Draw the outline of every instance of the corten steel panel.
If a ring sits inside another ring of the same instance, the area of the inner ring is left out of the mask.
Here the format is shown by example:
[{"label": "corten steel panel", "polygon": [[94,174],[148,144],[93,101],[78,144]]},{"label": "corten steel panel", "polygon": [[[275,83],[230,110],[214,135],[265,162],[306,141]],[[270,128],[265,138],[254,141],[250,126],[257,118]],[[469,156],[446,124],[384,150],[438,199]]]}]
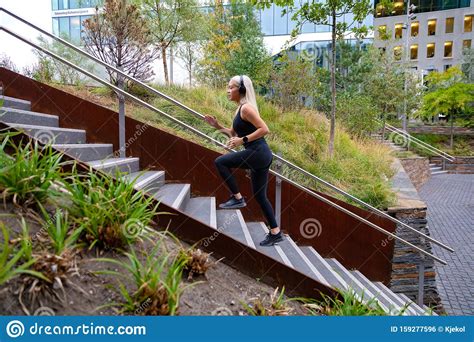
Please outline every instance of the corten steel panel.
[{"label": "corten steel panel", "polygon": [[[282,184],[282,206],[281,227],[303,245],[313,245],[323,257],[336,257],[345,267],[358,269],[370,279],[389,282],[394,243],[383,234],[342,212],[287,183]],[[191,183],[193,196],[216,196],[218,203],[227,199],[229,195],[229,191],[221,180],[214,165],[214,161],[220,154],[199,145],[127,117],[126,126],[127,156],[139,157],[141,169],[165,170],[167,181]],[[0,75],[5,87],[5,95],[32,101],[32,110],[60,116],[60,127],[81,128],[87,130],[87,142],[114,143],[114,150],[118,150],[118,114],[112,111],[56,89],[1,68]],[[243,170],[235,170],[234,174],[242,192],[248,199],[248,206],[241,211],[247,221],[265,221],[258,205],[252,198],[252,191],[250,181]],[[395,224],[384,218],[335,199],[327,195],[323,195],[344,207],[391,232],[395,232]],[[309,231],[310,238],[305,238],[303,227],[304,220],[318,220],[320,234],[315,236]],[[275,196],[275,176],[269,176],[268,196],[273,205]]]},{"label": "corten steel panel", "polygon": [[[281,288],[285,287],[285,294],[293,296],[299,296],[321,300],[323,294],[336,298],[340,295],[334,290],[303,274],[290,267],[278,262],[267,256],[200,222],[187,216],[182,212],[159,202],[158,212],[167,214],[158,214],[154,219],[153,227],[160,230],[167,229],[182,240],[192,244],[199,242],[198,246],[205,251],[212,252],[214,257],[218,258],[223,257],[225,263],[254,278],[259,279],[272,286]],[[18,145],[27,143],[30,139],[27,135],[21,133],[14,136],[12,140]],[[84,163],[78,161],[76,170],[80,173],[89,173],[89,167]],[[68,163],[62,168],[64,172],[72,172],[72,163]],[[0,130],[7,129],[14,131],[18,130],[9,127],[0,121]],[[71,161],[75,159],[65,153],[62,161]],[[150,207],[155,207],[158,202],[154,197]],[[101,171],[94,171],[100,174]]]}]

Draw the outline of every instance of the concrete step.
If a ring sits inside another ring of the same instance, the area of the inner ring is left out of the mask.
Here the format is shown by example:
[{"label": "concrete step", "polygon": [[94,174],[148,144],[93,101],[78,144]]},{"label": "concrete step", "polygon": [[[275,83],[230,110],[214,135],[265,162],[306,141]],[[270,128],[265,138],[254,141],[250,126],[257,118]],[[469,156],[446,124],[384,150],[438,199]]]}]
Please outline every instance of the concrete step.
[{"label": "concrete step", "polygon": [[33,112],[25,110],[4,107],[0,109],[0,121],[3,122],[22,124],[43,126],[54,127],[59,127],[59,117],[57,116],[46,114]]},{"label": "concrete step", "polygon": [[[383,291],[394,301],[401,307],[408,303],[407,302],[407,301],[400,297],[400,294],[395,293],[392,291],[385,285],[381,282],[373,282],[374,285],[382,291]],[[409,304],[410,304],[407,308],[407,313],[413,315],[419,315],[419,313],[414,306],[416,306],[416,305],[413,301],[409,300]]]},{"label": "concrete step", "polygon": [[190,184],[178,183],[169,183],[161,186],[159,190],[153,194],[153,197],[167,205],[173,208],[181,210],[186,206],[190,198]]},{"label": "concrete step", "polygon": [[331,284],[318,269],[308,258],[290,236],[286,235],[283,241],[278,243],[288,258],[295,269],[304,274],[312,278],[329,287],[331,287]]},{"label": "concrete step", "polygon": [[264,222],[246,222],[248,228],[252,239],[257,250],[266,255],[281,263],[293,268],[293,266],[280,245],[266,246],[260,246],[259,243],[264,240],[266,235],[269,231]]},{"label": "concrete step", "polygon": [[89,161],[100,160],[112,157],[113,153],[113,144],[54,144],[53,147],[64,152],[65,153],[85,162]]},{"label": "concrete step", "polygon": [[301,246],[300,248],[313,265],[319,270],[326,280],[330,283],[332,287],[343,290],[348,289],[348,285],[340,275],[334,272],[332,268],[327,262],[313,247],[309,246]]},{"label": "concrete step", "polygon": [[216,206],[216,201],[215,197],[196,197],[190,199],[183,210],[192,217],[212,227],[217,229]]},{"label": "concrete step", "polygon": [[4,122],[8,125],[22,131],[44,144],[78,144],[85,143],[86,139],[86,130],[76,129],[61,128],[55,127],[30,125]]},{"label": "concrete step", "polygon": [[431,172],[431,175],[434,175],[445,174],[449,172],[446,170],[440,170],[442,171],[437,171]]},{"label": "concrete step", "polygon": [[13,108],[23,110],[27,110],[27,111],[31,110],[31,105],[30,101],[28,101],[11,97],[5,96],[0,96],[0,101],[3,100],[3,107]]},{"label": "concrete step", "polygon": [[332,258],[324,258],[327,262],[333,269],[337,273],[343,278],[348,285],[350,289],[354,291],[358,298],[361,302],[366,303],[373,298],[375,298],[380,306],[387,312],[389,312],[389,308],[385,306],[385,304],[381,302],[375,296],[372,292],[368,289],[347,269],[337,260]]},{"label": "concrete step", "polygon": [[402,293],[396,293],[396,295],[398,295],[403,302],[405,304],[409,304],[408,307],[414,311],[419,315],[423,316],[427,314],[430,308],[426,307],[427,312],[426,310],[425,312],[425,308],[420,308],[420,306],[410,299],[406,294]]},{"label": "concrete step", "polygon": [[[373,293],[375,297],[377,297],[378,301],[382,303],[387,307],[389,311],[388,313],[394,315],[398,314],[401,310],[401,302],[397,301],[392,298],[393,296],[389,295],[388,292],[393,292],[388,289],[383,289],[378,287],[370,280],[364,276],[361,272],[357,270],[352,270],[354,271],[350,271],[360,282],[363,285]],[[406,311],[403,315],[407,315]]]},{"label": "concrete step", "polygon": [[85,163],[89,165],[95,169],[103,171],[114,175],[116,171],[127,173],[131,173],[139,171],[139,158],[108,158],[108,159],[89,161]]},{"label": "concrete step", "polygon": [[150,193],[157,192],[162,185],[164,185],[165,179],[165,171],[139,171],[137,172],[130,173],[123,176],[125,180],[130,182],[135,181],[134,186],[137,189],[150,192]]},{"label": "concrete step", "polygon": [[257,249],[251,237],[249,230],[243,217],[240,210],[232,209],[220,209],[216,211],[217,226],[217,230],[231,237],[252,248]]}]

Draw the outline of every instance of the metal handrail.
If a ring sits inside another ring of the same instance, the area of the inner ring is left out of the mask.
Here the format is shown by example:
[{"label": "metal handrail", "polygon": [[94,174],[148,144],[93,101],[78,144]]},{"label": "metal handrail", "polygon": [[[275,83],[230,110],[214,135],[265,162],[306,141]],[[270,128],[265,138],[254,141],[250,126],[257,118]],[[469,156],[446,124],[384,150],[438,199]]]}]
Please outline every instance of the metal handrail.
[{"label": "metal handrail", "polygon": [[402,130],[387,123],[385,123],[386,127],[391,130],[401,134],[405,136],[410,140],[421,145],[426,148],[430,150],[444,159],[451,161],[451,162],[455,160],[456,158],[445,152],[421,140]]},{"label": "metal handrail", "polygon": [[[75,51],[83,55],[92,59],[103,66],[116,72],[130,80],[142,86],[151,92],[171,102],[181,108],[204,120],[205,116],[163,93],[125,73],[121,70],[105,62],[86,52],[65,40],[50,33],[40,28],[26,20],[1,7],[0,6],[0,11],[3,11],[18,20],[37,30],[51,38],[56,40],[69,47]],[[334,191],[348,198],[361,205],[367,209],[378,214],[379,215],[427,239],[433,243],[453,253],[454,249],[431,237],[418,231],[412,227],[380,210],[324,180],[298,166],[286,159],[276,154],[272,154],[274,158],[285,164],[289,167],[302,173],[306,176],[330,188]]]},{"label": "metal handrail", "polygon": [[[399,135],[403,136],[411,142],[412,142],[419,145],[423,148],[436,155],[448,161],[452,162],[456,159],[455,158],[447,153],[438,149],[431,145],[430,145],[423,141],[402,130],[399,129],[387,123],[385,123],[385,127],[387,129],[393,133],[399,134]],[[375,120],[379,123],[383,125],[384,123],[382,122],[378,119]]]},{"label": "metal handrail", "polygon": [[[172,121],[183,126],[198,135],[229,151],[234,152],[234,150],[230,149],[224,144],[217,140],[216,140],[195,128],[177,119],[131,94],[110,83],[74,64],[46,49],[13,32],[6,28],[0,26],[0,31],[2,30],[16,38],[33,47],[58,60],[72,68],[90,77],[100,83],[113,89],[113,90],[153,111],[165,116]],[[344,208],[326,198],[290,179],[270,169],[270,173],[284,180],[303,191],[331,206],[362,222],[386,235],[407,245],[415,249],[420,253],[429,257],[445,265],[448,265],[446,261],[420,248],[371,222]]]}]

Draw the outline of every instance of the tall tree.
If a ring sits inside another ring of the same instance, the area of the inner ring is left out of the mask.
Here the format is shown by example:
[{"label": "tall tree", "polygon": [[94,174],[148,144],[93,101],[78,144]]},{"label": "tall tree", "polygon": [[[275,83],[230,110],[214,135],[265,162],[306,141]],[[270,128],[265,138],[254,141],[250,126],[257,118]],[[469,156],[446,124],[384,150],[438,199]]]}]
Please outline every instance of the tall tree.
[{"label": "tall tree", "polygon": [[[151,63],[157,58],[159,52],[152,48],[150,48],[151,38],[150,30],[144,22],[136,5],[128,4],[126,0],[106,0],[102,11],[96,6],[96,13],[90,18],[84,21],[84,35],[85,49],[90,53],[103,61],[120,69],[129,75],[140,80],[145,81],[149,80],[154,74]],[[117,73],[110,69],[106,69],[113,84],[118,85],[121,79]]]},{"label": "tall tree", "polygon": [[160,50],[163,63],[164,76],[166,84],[170,83],[167,61],[168,49],[174,45],[177,41],[181,40],[191,31],[195,30],[196,24],[199,20],[195,19],[201,15],[198,9],[198,5],[196,0],[135,0],[142,10],[144,15],[147,20],[155,46]]},{"label": "tall tree", "polygon": [[423,106],[420,115],[427,117],[431,117],[440,113],[448,115],[451,123],[450,138],[450,148],[453,149],[454,141],[454,120],[462,114],[469,120],[473,119],[474,112],[472,108],[474,101],[474,83],[467,83],[461,70],[457,67],[453,67],[442,73],[435,72],[428,75],[427,79],[429,90],[425,95],[423,99]]},{"label": "tall tree", "polygon": [[[370,72],[365,75],[363,85],[365,94],[368,95],[382,117],[383,122],[390,116],[395,116],[403,105],[405,98],[407,101],[407,107],[410,112],[417,109],[421,100],[421,89],[420,80],[417,74],[408,72],[405,64],[396,62],[394,55],[390,53],[385,53],[372,46],[361,60],[361,64],[371,66]],[[407,92],[404,92],[405,76],[407,80]],[[406,97],[406,93],[411,95]]]},{"label": "tall tree", "polygon": [[229,7],[224,8],[221,0],[215,0],[214,12],[210,14],[209,38],[203,49],[203,57],[199,64],[199,76],[202,81],[212,86],[221,87],[226,83],[229,77],[241,74],[246,74],[257,84],[264,84],[268,79],[271,68],[271,59],[264,45],[259,24],[255,17],[252,6],[243,0],[232,0]]},{"label": "tall tree", "polygon": [[[334,147],[336,112],[336,50],[335,48],[337,39],[342,37],[350,31],[358,37],[367,34],[368,28],[360,24],[372,11],[371,0],[327,0],[323,2],[311,1],[304,2],[300,7],[295,7],[295,0],[251,0],[260,7],[268,7],[273,3],[279,6],[288,6],[288,10],[293,14],[292,19],[297,22],[297,26],[292,35],[297,35],[304,23],[308,22],[320,25],[328,25],[331,29],[331,35],[332,45],[330,62],[331,84],[330,136],[328,150],[329,156],[333,156]],[[340,20],[344,15],[352,13],[353,21],[349,23]]]},{"label": "tall tree", "polygon": [[188,73],[189,87],[191,87],[193,82],[193,78],[198,61],[202,58],[202,49],[203,43],[207,38],[208,28],[208,24],[206,20],[206,16],[200,13],[194,18],[193,25],[193,29],[184,32],[177,46],[177,58],[178,56]]},{"label": "tall tree", "polygon": [[240,75],[244,74],[249,76],[252,80],[254,84],[261,85],[267,83],[272,66],[271,56],[264,45],[260,25],[255,16],[254,7],[250,3],[240,0],[231,0],[228,16],[228,20],[230,27],[230,32],[232,39],[239,41],[239,47],[231,52],[231,57],[226,66],[228,76]]}]

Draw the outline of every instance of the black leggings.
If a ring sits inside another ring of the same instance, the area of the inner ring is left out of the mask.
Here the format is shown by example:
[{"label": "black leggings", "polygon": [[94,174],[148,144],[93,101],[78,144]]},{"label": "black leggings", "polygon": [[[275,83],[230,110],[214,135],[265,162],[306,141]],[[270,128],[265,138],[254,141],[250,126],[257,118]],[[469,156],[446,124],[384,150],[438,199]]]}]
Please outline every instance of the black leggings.
[{"label": "black leggings", "polygon": [[267,197],[267,189],[269,169],[273,159],[272,153],[269,147],[265,141],[256,141],[244,150],[236,152],[231,152],[216,158],[215,163],[219,173],[226,183],[230,191],[235,194],[240,192],[234,177],[231,172],[230,168],[251,169],[251,174],[252,188],[254,197],[259,204],[267,221],[271,228],[278,227],[272,206]]}]

